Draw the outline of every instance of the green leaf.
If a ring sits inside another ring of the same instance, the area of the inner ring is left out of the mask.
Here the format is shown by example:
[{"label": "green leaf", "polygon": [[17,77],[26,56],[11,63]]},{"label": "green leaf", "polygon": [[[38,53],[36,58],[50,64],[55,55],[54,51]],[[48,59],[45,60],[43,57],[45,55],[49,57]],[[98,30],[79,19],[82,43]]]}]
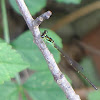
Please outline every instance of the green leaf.
[{"label": "green leaf", "polygon": [[80,0],[56,0],[57,2],[71,4],[69,3],[78,4],[82,1]]},{"label": "green leaf", "polygon": [[[29,31],[24,32],[22,35],[21,35],[15,40],[12,42],[12,46],[17,50],[18,50],[18,52],[22,55],[24,60],[28,61],[31,65],[30,69],[39,70],[46,70],[48,69],[47,64],[44,58],[39,49],[33,42],[33,37],[31,32]],[[60,53],[53,47],[51,47],[53,46],[49,44],[50,49],[52,53],[53,53],[57,63],[58,62],[60,61]],[[48,34],[49,32],[51,36],[52,35],[57,43],[58,43],[61,48],[62,46],[61,39],[52,31],[48,30]],[[44,30],[45,29],[41,29],[42,33]]]},{"label": "green leaf", "polygon": [[24,90],[22,86],[19,86],[15,83],[8,81],[10,82],[6,82],[2,85],[0,85],[0,100],[19,100],[19,92],[21,95],[23,100],[27,100],[26,97],[25,93],[24,95]]},{"label": "green leaf", "polygon": [[62,91],[58,86],[54,80],[50,72],[48,71],[46,72],[37,72],[34,74],[25,82],[23,87],[27,90],[29,94],[33,99],[34,100],[41,100],[39,99],[44,100],[66,100],[66,99],[65,95]]},{"label": "green leaf", "polygon": [[3,43],[4,41],[4,40],[0,38],[0,43]]},{"label": "green leaf", "polygon": [[88,94],[88,100],[100,100],[100,90],[96,91],[93,91]]},{"label": "green leaf", "polygon": [[11,82],[6,82],[2,85],[0,85],[0,100],[18,100],[18,94],[19,96],[18,92],[17,85]]},{"label": "green leaf", "polygon": [[[95,85],[98,86],[100,86],[100,81],[96,72],[95,69],[92,59],[90,57],[86,57],[82,59],[81,64],[83,66],[84,70],[83,74]],[[90,84],[88,82],[84,82],[88,85]]]},{"label": "green leaf", "polygon": [[[46,0],[24,0],[31,14],[34,15],[46,6]],[[16,2],[16,0],[9,0],[10,3],[13,8],[16,12],[20,14],[20,12]]]},{"label": "green leaf", "polygon": [[0,84],[4,82],[5,81],[11,80],[9,79],[13,77],[17,74],[15,73],[17,73],[23,70],[29,66],[26,62],[24,62],[19,54],[13,49],[12,48],[11,46],[4,42],[2,40],[2,43],[0,39]]}]

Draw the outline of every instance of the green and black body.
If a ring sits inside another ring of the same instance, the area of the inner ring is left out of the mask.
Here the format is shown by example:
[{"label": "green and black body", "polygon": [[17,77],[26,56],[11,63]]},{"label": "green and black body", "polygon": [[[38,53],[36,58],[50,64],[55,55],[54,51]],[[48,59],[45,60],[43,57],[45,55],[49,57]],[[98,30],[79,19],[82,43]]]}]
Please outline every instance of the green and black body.
[{"label": "green and black body", "polygon": [[82,73],[84,70],[82,66],[80,65],[74,60],[66,53],[65,54],[63,50],[62,52],[62,49],[57,45],[55,43],[53,39],[47,35],[47,30],[46,30],[42,33],[41,37],[46,39],[48,41],[53,44],[53,45],[62,55],[62,56],[66,58],[66,60],[74,69],[75,70],[84,78],[91,84],[89,85],[92,85],[97,91],[97,88],[86,76]]}]

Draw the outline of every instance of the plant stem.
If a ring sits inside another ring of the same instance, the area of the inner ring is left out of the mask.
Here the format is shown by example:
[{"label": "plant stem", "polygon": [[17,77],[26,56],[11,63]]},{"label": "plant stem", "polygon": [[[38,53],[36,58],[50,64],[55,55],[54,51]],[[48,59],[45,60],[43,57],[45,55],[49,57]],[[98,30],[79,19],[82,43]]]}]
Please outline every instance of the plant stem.
[{"label": "plant stem", "polygon": [[21,86],[20,76],[17,72],[16,76],[16,80],[19,86],[20,84]]},{"label": "plant stem", "polygon": [[22,99],[21,97],[22,100],[27,100],[27,98],[24,92],[24,88],[20,85],[20,91]]},{"label": "plant stem", "polygon": [[[1,0],[2,16],[3,22],[4,38],[5,40],[9,45],[10,41],[9,30],[8,26],[7,13],[5,4],[5,0]],[[16,75],[16,80],[19,85],[21,85],[20,78],[19,74]]]},{"label": "plant stem", "polygon": [[6,42],[9,43],[10,43],[9,31],[8,26],[7,13],[5,4],[5,0],[1,0],[1,4],[2,12],[3,24],[3,26],[4,30],[3,28],[4,32],[4,37]]}]

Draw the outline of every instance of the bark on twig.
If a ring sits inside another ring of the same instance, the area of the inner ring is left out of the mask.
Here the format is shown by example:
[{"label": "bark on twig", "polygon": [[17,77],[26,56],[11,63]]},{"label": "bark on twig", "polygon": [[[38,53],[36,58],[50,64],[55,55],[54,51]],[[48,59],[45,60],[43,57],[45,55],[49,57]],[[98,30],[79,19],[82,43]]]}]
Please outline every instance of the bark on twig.
[{"label": "bark on twig", "polygon": [[51,15],[52,14],[51,11],[48,11],[43,14],[35,19],[35,20],[33,19],[24,2],[24,0],[16,0],[17,3],[19,7],[21,13],[24,18],[24,19],[26,22],[34,37],[34,43],[38,46],[44,57],[46,61],[53,76],[55,80],[59,86],[64,92],[66,96],[68,99],[69,100],[80,100],[80,97],[75,93],[73,89],[69,83],[66,79],[65,77],[60,70],[57,65],[53,57],[53,56],[48,49],[42,39],[40,33],[39,29],[39,25],[41,24],[43,20],[48,19]]}]

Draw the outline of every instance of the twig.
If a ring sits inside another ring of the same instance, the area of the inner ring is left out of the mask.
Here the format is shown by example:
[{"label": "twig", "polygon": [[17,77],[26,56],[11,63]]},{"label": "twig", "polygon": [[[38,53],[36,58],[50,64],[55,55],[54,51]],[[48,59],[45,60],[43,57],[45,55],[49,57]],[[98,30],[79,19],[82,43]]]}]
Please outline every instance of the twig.
[{"label": "twig", "polygon": [[78,41],[78,45],[79,44],[84,48],[90,52],[92,53],[100,56],[100,50],[96,49],[96,48],[86,44],[84,42]]},{"label": "twig", "polygon": [[47,63],[52,74],[54,78],[54,79],[64,92],[66,96],[68,99],[69,100],[80,100],[80,97],[77,95],[75,93],[73,89],[69,83],[66,79],[65,77],[59,69],[53,57],[53,56],[49,51],[42,39],[40,33],[39,29],[39,25],[41,24],[43,20],[48,19],[51,15],[52,14],[51,11],[48,11],[43,14],[40,16],[36,18],[36,20],[33,19],[26,6],[23,0],[16,0],[17,3],[19,7],[20,11],[22,14],[22,15],[24,18],[29,28],[33,34],[34,38],[34,43],[38,46],[44,57]]},{"label": "twig", "polygon": [[77,19],[81,17],[81,16],[85,16],[85,15],[90,13],[98,9],[100,9],[100,1],[98,1],[100,0],[96,1],[88,5],[86,5],[86,6],[81,8],[76,11],[71,13],[71,14],[65,16],[57,22],[56,23],[55,25],[50,28],[54,31],[55,31],[59,29],[65,25],[66,24],[68,24]]}]

